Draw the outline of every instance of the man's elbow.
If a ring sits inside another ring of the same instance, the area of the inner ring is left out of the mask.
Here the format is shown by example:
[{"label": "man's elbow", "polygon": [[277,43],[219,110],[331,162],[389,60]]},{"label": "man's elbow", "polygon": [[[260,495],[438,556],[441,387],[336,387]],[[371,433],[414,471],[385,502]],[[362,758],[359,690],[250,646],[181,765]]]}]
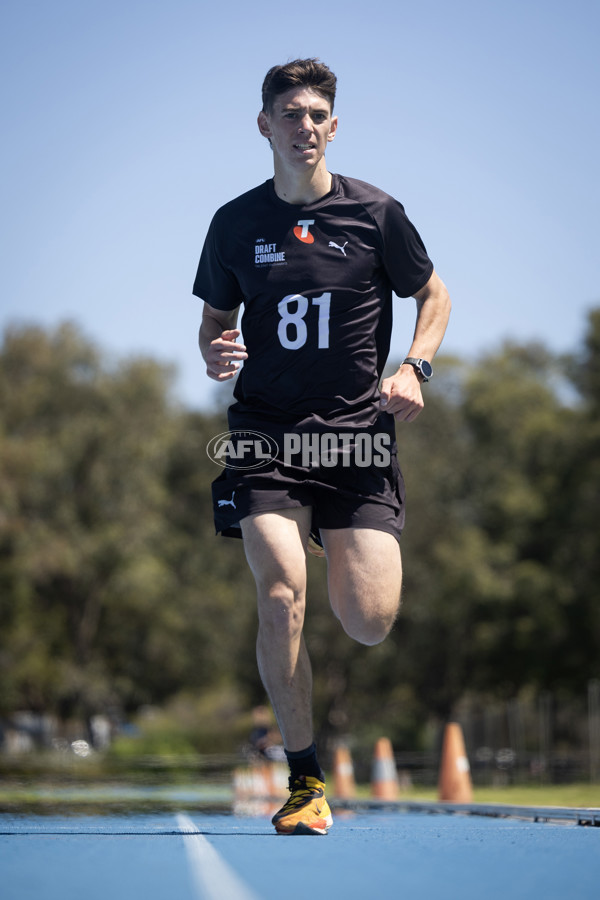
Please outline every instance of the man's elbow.
[{"label": "man's elbow", "polygon": [[445,285],[442,282],[442,290],[440,298],[439,303],[446,316],[449,317],[452,307],[452,302],[448,291]]},{"label": "man's elbow", "polygon": [[434,271],[426,288],[426,294],[423,299],[432,300],[435,305],[441,314],[449,316],[452,304],[448,289],[445,284],[435,271]]}]

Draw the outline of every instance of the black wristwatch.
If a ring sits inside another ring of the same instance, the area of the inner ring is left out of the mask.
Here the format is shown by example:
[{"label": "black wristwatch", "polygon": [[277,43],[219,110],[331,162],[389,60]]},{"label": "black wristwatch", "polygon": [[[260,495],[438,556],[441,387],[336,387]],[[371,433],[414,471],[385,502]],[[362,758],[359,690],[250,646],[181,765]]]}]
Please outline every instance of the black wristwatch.
[{"label": "black wristwatch", "polygon": [[431,365],[426,359],[408,357],[403,360],[402,365],[409,364],[413,366],[417,372],[421,375],[423,382],[428,382],[433,375],[433,369]]}]

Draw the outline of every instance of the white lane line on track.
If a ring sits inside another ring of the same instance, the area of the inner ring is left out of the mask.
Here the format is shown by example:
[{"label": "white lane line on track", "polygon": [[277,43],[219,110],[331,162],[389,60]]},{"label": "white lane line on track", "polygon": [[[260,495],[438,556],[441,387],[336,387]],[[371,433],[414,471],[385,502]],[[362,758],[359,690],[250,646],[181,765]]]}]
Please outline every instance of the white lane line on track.
[{"label": "white lane line on track", "polygon": [[179,829],[182,834],[194,882],[199,891],[199,896],[204,900],[258,900],[257,896],[238,876],[222,858],[212,845],[198,829],[189,817],[181,813],[176,816]]}]

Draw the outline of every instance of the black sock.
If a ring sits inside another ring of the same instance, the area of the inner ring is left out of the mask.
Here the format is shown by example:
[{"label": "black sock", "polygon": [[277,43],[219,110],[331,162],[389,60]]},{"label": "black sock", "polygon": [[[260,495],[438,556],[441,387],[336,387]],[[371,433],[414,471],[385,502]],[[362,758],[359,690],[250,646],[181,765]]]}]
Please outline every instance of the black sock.
[{"label": "black sock", "polygon": [[316,744],[314,743],[307,748],[301,751],[291,751],[285,750],[291,773],[290,777],[291,783],[302,775],[318,778],[320,781],[325,782],[325,776],[318,762],[316,752]]}]

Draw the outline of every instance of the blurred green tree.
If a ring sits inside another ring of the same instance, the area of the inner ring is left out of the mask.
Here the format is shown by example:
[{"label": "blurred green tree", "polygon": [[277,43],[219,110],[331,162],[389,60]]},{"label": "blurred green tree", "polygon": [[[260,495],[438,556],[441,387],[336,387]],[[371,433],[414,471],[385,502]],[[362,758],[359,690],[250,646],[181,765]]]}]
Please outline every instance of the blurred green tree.
[{"label": "blurred green tree", "polygon": [[239,565],[231,563],[233,549],[215,551],[210,532],[210,463],[204,449],[212,423],[178,409],[171,396],[171,370],[149,359],[136,359],[110,366],[73,325],[64,325],[51,334],[32,327],[8,329],[0,358],[0,694],[0,711],[22,708],[56,712],[65,717],[112,708],[130,710],[146,702],[160,703],[187,684],[198,687],[234,677],[236,619],[251,616],[252,605],[238,595]]},{"label": "blurred green tree", "polygon": [[[179,408],[171,393],[172,370],[147,358],[110,362],[75,326],[66,324],[51,332],[30,326],[8,328],[0,352],[0,716],[20,708],[82,716],[112,709],[123,711],[211,692],[247,709],[265,699],[255,663],[255,589],[240,542],[214,537],[210,483],[220,470],[206,455],[208,439],[226,428],[224,413],[203,414]],[[589,678],[600,677],[600,530],[600,309],[591,313],[581,352],[558,360],[542,346],[510,343],[468,364],[446,357],[436,363],[436,379],[426,386],[426,409],[415,423],[397,425],[399,456],[407,487],[407,523],[402,543],[405,574],[402,611],[390,638],[376,648],[361,647],[347,638],[329,607],[324,561],[310,558],[306,635],[314,666],[315,721],[323,739],[351,732],[376,737],[382,722],[397,745],[418,748],[428,718],[447,719],[466,695],[510,699],[525,689],[582,694]]]}]

